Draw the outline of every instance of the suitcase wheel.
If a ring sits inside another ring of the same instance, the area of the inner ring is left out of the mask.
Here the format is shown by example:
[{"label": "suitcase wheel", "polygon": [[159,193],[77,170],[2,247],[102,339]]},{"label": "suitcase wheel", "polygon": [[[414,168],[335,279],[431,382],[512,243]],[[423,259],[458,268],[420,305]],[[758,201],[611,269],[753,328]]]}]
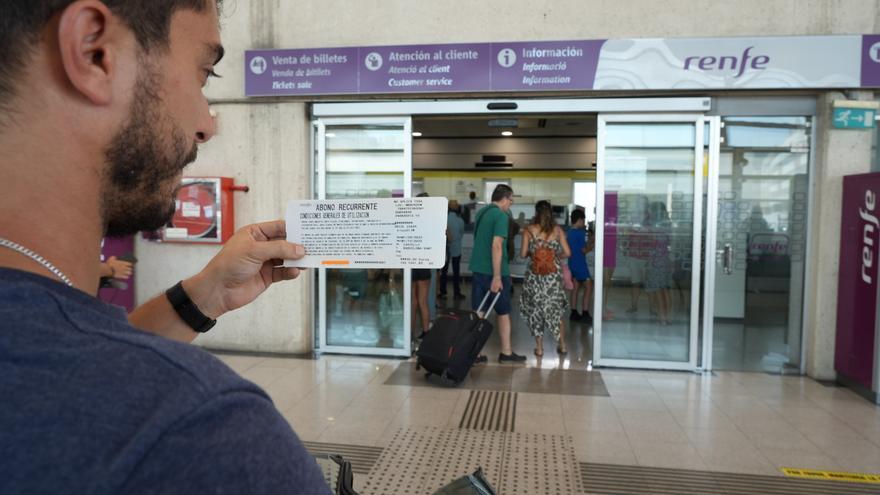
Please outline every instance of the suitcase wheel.
[{"label": "suitcase wheel", "polygon": [[451,378],[445,373],[443,373],[440,377],[441,382],[445,385],[449,387],[456,387],[460,384],[457,382]]}]

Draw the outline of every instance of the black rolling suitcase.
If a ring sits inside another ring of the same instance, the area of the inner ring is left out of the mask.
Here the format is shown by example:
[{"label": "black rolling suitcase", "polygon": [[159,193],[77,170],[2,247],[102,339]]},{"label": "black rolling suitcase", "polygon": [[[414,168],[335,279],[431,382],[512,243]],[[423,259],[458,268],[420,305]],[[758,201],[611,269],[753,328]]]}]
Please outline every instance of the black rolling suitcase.
[{"label": "black rolling suitcase", "polygon": [[[417,351],[417,368],[425,368],[428,379],[433,374],[438,375],[443,382],[452,386],[460,384],[465,378],[492,332],[493,326],[486,318],[491,313],[501,293],[497,293],[488,309],[481,319],[476,312],[449,310],[438,315],[430,331],[426,334]],[[477,311],[481,312],[491,293],[487,293]]]}]

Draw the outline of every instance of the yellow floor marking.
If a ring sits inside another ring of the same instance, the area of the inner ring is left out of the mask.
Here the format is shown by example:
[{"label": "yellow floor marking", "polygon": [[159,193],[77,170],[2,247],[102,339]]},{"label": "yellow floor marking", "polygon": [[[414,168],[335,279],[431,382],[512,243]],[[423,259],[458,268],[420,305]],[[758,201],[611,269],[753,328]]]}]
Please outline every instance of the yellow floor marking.
[{"label": "yellow floor marking", "polygon": [[863,483],[880,484],[880,474],[851,473],[847,472],[827,471],[807,469],[789,468],[781,468],[782,473],[790,477],[835,481],[839,481]]}]

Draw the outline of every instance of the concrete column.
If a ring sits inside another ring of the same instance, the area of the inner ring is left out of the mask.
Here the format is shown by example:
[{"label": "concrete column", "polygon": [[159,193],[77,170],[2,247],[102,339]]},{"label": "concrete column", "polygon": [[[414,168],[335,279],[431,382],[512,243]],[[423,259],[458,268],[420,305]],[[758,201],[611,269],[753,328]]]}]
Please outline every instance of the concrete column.
[{"label": "concrete column", "polygon": [[[235,192],[235,228],[256,222],[283,219],[287,200],[310,198],[309,125],[305,104],[300,102],[256,104],[215,103],[211,107],[218,112],[218,136],[200,148],[199,159],[185,171],[187,176],[221,176],[234,177],[236,182],[251,187],[248,193]],[[286,353],[302,353],[312,350],[313,311],[310,304],[313,272],[308,270],[300,279],[273,285],[252,304],[223,316],[212,331],[197,338],[195,344],[216,349]],[[136,250],[140,261],[137,268],[140,275],[137,286],[137,301],[142,302],[201,269],[220,250],[220,246],[159,244],[138,239]]]},{"label": "concrete column", "polygon": [[814,199],[813,215],[810,227],[812,233],[810,262],[813,266],[808,279],[807,317],[804,335],[806,373],[811,377],[818,379],[835,379],[834,356],[837,309],[837,295],[840,247],[840,227],[842,199],[842,176],[869,172],[871,168],[871,135],[869,131],[847,130],[834,129],[832,125],[832,101],[842,99],[873,100],[873,94],[869,91],[853,91],[845,95],[838,92],[831,92],[821,95],[818,101],[818,113],[816,123],[815,170],[812,178]]}]

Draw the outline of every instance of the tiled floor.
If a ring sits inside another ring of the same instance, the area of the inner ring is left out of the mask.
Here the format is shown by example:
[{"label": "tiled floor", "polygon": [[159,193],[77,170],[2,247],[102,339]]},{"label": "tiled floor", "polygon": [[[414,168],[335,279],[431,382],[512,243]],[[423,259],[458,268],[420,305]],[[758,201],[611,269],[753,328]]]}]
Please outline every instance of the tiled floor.
[{"label": "tiled floor", "polygon": [[[827,387],[806,377],[726,372],[704,375],[662,372],[599,370],[609,396],[517,392],[516,433],[561,435],[571,440],[577,462],[782,476],[780,467],[880,473],[880,409],[844,388]],[[387,447],[402,428],[457,430],[471,392],[465,389],[386,384],[398,368],[409,370],[410,362],[356,357],[326,356],[314,360],[217,354],[231,367],[266,390],[303,440],[338,444]],[[500,487],[504,480],[493,480]]]},{"label": "tiled floor", "polygon": [[[480,390],[495,390],[546,394],[592,396],[609,396],[602,380],[601,375],[598,371],[545,369],[511,365],[507,366],[475,366],[458,388]],[[429,379],[425,378],[426,372],[418,370],[411,364],[398,366],[396,370],[383,384],[388,385],[396,385],[426,387],[441,389],[447,389],[434,375]]]}]

